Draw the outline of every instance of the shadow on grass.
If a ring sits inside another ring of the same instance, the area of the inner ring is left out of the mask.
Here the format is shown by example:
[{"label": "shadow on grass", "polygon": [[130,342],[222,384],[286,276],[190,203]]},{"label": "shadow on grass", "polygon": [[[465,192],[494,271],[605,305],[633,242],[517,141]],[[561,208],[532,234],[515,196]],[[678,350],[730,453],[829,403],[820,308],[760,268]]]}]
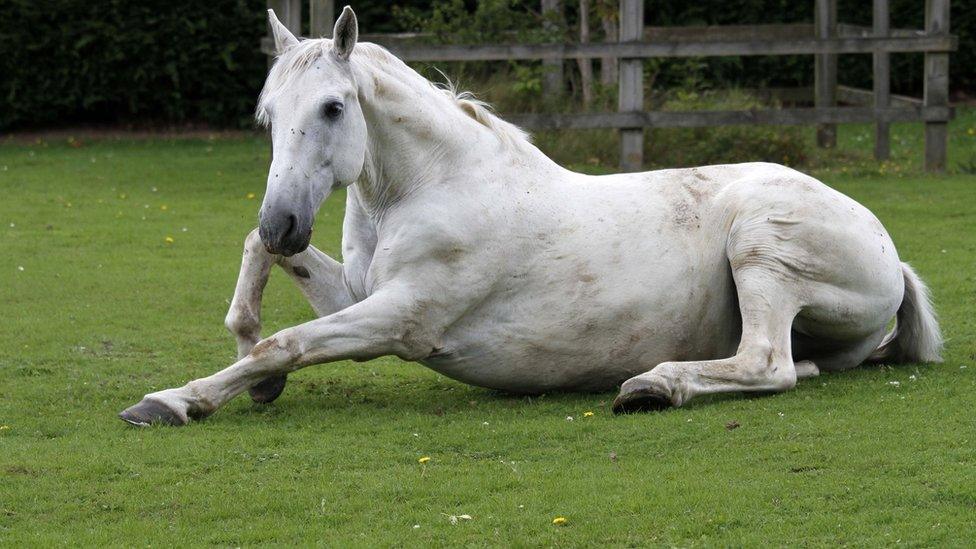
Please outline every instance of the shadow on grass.
[{"label": "shadow on grass", "polygon": [[[311,418],[334,419],[339,416],[348,421],[394,421],[406,416],[467,419],[474,416],[481,417],[487,412],[520,415],[580,414],[584,410],[594,410],[609,413],[616,391],[593,393],[558,392],[535,395],[518,394],[470,386],[440,376],[414,379],[400,377],[359,379],[306,377],[298,376],[291,377],[282,396],[272,404],[251,403],[246,395],[239,396],[237,401],[206,420],[206,423],[287,424]],[[725,393],[701,396],[679,408],[630,414],[638,416],[688,413],[712,409],[718,413],[740,402],[759,403],[771,398],[786,399],[785,403],[817,396],[827,390],[823,385],[828,381],[841,381],[848,387],[862,383],[868,384],[889,373],[910,372],[925,365],[911,364],[890,366],[872,364],[841,372],[825,372],[819,377],[799,381],[795,388],[785,392]]]}]

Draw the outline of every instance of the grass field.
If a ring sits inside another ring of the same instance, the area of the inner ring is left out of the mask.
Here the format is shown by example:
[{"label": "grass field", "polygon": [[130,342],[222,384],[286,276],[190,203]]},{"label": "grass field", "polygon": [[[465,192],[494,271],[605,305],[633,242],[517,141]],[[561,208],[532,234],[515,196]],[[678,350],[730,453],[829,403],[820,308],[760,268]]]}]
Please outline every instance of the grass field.
[{"label": "grass field", "polygon": [[[205,421],[182,428],[132,429],[115,415],[149,391],[182,384],[231,363],[235,344],[221,326],[239,266],[241,241],[255,223],[269,152],[264,139],[6,143],[0,154],[0,545],[201,545],[316,544],[336,546],[585,545],[869,545],[964,546],[976,535],[976,176],[918,174],[919,127],[896,126],[896,159],[884,166],[861,160],[819,172],[825,181],[869,206],[889,228],[901,254],[931,284],[948,341],[945,364],[863,368],[802,382],[791,392],[772,396],[712,398],[666,413],[613,417],[607,408],[614,394],[514,397],[462,385],[418,366],[393,359],[316,366],[293,375],[283,396],[270,406],[240,398]],[[273,276],[265,297],[265,334],[310,319],[311,310],[284,276]],[[338,255],[343,200],[331,197],[319,217],[314,244]],[[952,125],[953,159],[964,160],[976,150],[972,110]],[[841,128],[841,158],[870,148],[866,125]]]}]

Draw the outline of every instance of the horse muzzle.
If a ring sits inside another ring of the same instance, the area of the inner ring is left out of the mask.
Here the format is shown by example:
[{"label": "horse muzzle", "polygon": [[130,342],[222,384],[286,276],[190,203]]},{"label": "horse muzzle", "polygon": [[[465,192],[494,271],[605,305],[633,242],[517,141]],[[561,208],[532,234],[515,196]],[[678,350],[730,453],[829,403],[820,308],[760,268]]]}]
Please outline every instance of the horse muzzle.
[{"label": "horse muzzle", "polygon": [[259,232],[260,237],[266,249],[269,253],[288,257],[304,251],[309,245],[311,237],[314,215],[302,215],[292,211],[280,210],[267,212],[262,210],[260,217]]}]

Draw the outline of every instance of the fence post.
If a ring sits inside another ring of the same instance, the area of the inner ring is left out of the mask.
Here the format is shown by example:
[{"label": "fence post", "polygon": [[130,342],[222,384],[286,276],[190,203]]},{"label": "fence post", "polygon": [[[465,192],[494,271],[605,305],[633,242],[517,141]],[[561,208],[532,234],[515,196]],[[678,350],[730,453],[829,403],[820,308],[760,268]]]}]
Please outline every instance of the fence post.
[{"label": "fence post", "polygon": [[[545,98],[554,98],[563,95],[564,75],[563,59],[544,59],[542,63],[543,67],[543,90]],[[544,20],[544,29],[548,32],[553,32],[561,28],[559,24],[563,19],[563,11],[562,0],[542,0],[541,7]]]},{"label": "fence post", "polygon": [[[948,106],[949,72],[949,54],[944,52],[934,53],[926,51],[924,61],[924,107],[944,107]],[[944,172],[946,168],[947,153],[948,127],[947,121],[925,121],[925,152],[924,167],[926,171]],[[926,0],[925,29],[927,35],[945,35],[949,33],[949,23],[950,5],[949,0]]]},{"label": "fence post", "polygon": [[[820,54],[815,56],[815,106],[819,108],[824,107],[832,107],[836,105],[837,89],[837,54]],[[816,36],[821,39],[837,37],[837,0],[816,0],[815,7],[815,18]],[[817,128],[817,144],[821,147],[830,148],[836,146],[836,124],[820,124]]]},{"label": "fence post", "polygon": [[312,38],[331,38],[335,20],[335,0],[310,0],[309,5],[309,36]]},{"label": "fence post", "polygon": [[[643,111],[643,59],[619,59],[619,87],[618,108],[619,112]],[[642,40],[644,25],[644,8],[642,0],[620,0],[619,42]],[[621,146],[620,166],[622,171],[639,171],[643,164],[644,132],[642,128],[625,128],[620,130]]]},{"label": "fence post", "polygon": [[[890,53],[878,50],[873,55],[873,79],[874,105],[876,109],[888,108],[890,104]],[[890,21],[889,0],[873,0],[873,37],[888,37],[890,30]],[[877,160],[887,160],[890,155],[890,133],[889,122],[876,120],[874,156]]]},{"label": "fence post", "polygon": [[[301,36],[301,22],[302,0],[267,0],[266,4],[268,9],[273,9],[278,19],[296,36]],[[273,58],[269,56],[268,63],[269,70],[273,62]],[[267,36],[274,38],[269,25]]]}]

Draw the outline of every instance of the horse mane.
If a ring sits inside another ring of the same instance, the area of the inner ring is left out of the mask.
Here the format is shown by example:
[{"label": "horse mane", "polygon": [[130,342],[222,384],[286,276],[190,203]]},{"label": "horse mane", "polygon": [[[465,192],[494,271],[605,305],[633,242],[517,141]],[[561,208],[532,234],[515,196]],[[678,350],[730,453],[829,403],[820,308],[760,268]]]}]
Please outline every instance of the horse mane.
[{"label": "horse mane", "polygon": [[[464,114],[492,131],[504,145],[519,147],[530,144],[530,135],[517,126],[500,118],[487,102],[477,99],[473,92],[457,90],[457,85],[442,72],[437,70],[444,78],[444,83],[434,83],[422,76],[382,46],[368,42],[360,42],[355,45],[352,59],[360,58],[378,63],[386,70],[397,75],[400,81],[430,87],[441,96],[445,97]],[[255,117],[258,124],[265,127],[271,122],[267,107],[268,99],[285,87],[331,49],[332,41],[328,39],[306,39],[279,55],[271,69],[258,101]]]}]

